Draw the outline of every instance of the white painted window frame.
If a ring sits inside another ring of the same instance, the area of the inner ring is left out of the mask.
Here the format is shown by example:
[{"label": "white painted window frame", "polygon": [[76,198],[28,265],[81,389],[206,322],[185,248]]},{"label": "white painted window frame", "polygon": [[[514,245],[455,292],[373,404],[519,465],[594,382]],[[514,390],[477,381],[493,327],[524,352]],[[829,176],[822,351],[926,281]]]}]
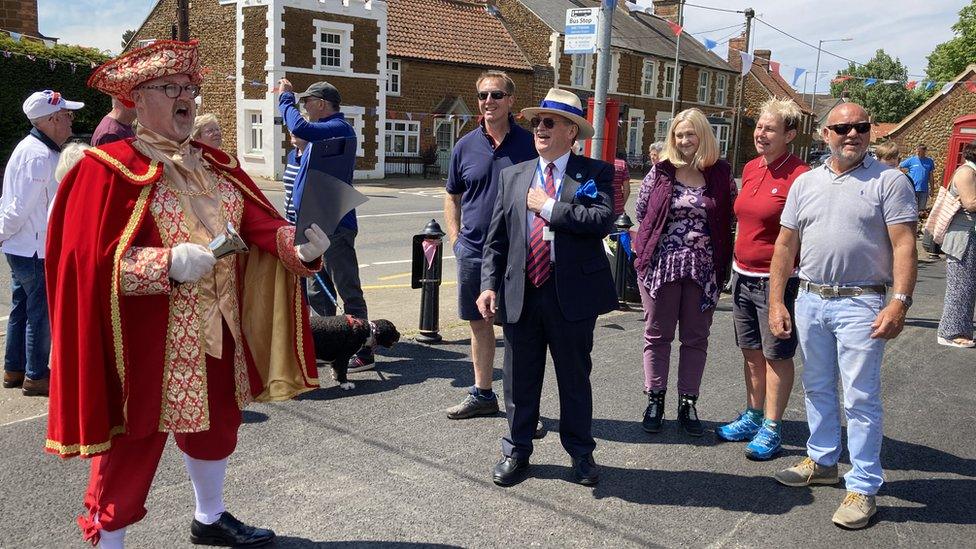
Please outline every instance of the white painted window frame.
[{"label": "white painted window frame", "polygon": [[708,101],[709,89],[711,78],[710,79],[711,73],[705,70],[699,70],[697,93],[698,102],[705,105]]},{"label": "white painted window frame", "polygon": [[[386,94],[389,96],[400,96],[402,87],[402,60],[398,58],[388,58],[386,63],[387,67]],[[394,81],[393,76],[396,75],[396,90],[391,89]],[[391,68],[395,64],[395,69]]]},{"label": "white painted window frame", "polygon": [[[313,68],[318,71],[334,73],[351,73],[353,43],[352,34],[354,27],[349,24],[323,20],[314,20],[313,25],[315,30],[313,56],[314,61]],[[321,64],[321,49],[323,45],[320,39],[323,33],[337,34],[341,37],[339,46],[340,54],[340,67],[325,66]]]},{"label": "white painted window frame", "polygon": [[[590,89],[592,85],[592,69],[593,55],[589,54],[573,54],[571,58],[570,77],[570,85],[575,88],[582,89]],[[582,82],[578,82],[576,77],[577,68],[583,69]]]},{"label": "white painted window frame", "polygon": [[[716,76],[715,99],[715,105],[720,106],[725,106],[728,99],[728,74],[720,73]],[[720,92],[721,94],[721,101],[720,98]]]},{"label": "white painted window frame", "polygon": [[[655,97],[659,94],[657,90],[658,84],[658,64],[657,60],[645,58],[642,65],[641,82],[641,95],[645,97]],[[650,84],[650,90],[647,89],[647,84]]]},{"label": "white painted window frame", "polygon": [[[245,148],[244,152],[245,156],[252,157],[263,158],[264,154],[263,145],[263,134],[264,130],[263,117],[263,112],[258,109],[245,109],[244,113],[247,126]],[[254,118],[255,114],[258,118],[255,122]]]},{"label": "white painted window frame", "polygon": [[[655,124],[654,141],[666,141],[667,137],[667,131],[669,123],[670,123],[671,115],[670,111],[657,111],[655,117]],[[662,122],[664,126],[662,129]]]},{"label": "white painted window frame", "polygon": [[[415,157],[420,155],[421,129],[421,125],[420,121],[401,119],[387,119],[386,123],[389,127],[384,129],[384,143],[388,136],[390,139],[390,146],[385,148],[386,155],[400,157]],[[397,135],[404,135],[404,152],[399,152],[395,151],[394,143]],[[417,140],[417,149],[414,153],[408,150],[408,142],[410,136],[416,136]],[[403,123],[407,129],[401,131],[393,129],[397,123]]]},{"label": "white painted window frame", "polygon": [[[667,99],[671,99],[673,98],[677,88],[677,68],[675,64],[666,62],[663,67],[662,76],[663,80],[662,91],[662,98]],[[671,88],[670,95],[668,92],[668,87],[669,83],[668,78],[668,70],[670,69],[672,73],[672,78],[670,82]]]}]

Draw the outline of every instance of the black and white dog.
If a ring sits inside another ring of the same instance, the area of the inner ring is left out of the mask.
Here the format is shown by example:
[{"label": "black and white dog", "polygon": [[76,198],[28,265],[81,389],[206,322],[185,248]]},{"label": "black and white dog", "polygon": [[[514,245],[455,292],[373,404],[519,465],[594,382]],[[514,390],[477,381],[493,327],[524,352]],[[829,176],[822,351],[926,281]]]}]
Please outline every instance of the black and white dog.
[{"label": "black and white dog", "polygon": [[329,317],[313,316],[310,320],[316,358],[326,362],[330,362],[333,376],[343,390],[351,390],[356,386],[347,379],[349,360],[362,348],[374,348],[378,346],[389,348],[399,341],[400,335],[393,323],[387,320],[366,321],[349,315]]}]

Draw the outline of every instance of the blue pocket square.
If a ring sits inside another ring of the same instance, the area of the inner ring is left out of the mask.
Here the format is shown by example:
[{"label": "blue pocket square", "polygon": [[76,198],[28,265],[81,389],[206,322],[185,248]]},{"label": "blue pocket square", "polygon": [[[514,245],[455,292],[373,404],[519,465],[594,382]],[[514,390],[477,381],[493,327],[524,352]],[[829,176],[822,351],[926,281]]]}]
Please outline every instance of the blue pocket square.
[{"label": "blue pocket square", "polygon": [[591,199],[595,199],[597,196],[597,187],[593,179],[591,179],[579,186],[575,194],[577,198],[585,197]]}]

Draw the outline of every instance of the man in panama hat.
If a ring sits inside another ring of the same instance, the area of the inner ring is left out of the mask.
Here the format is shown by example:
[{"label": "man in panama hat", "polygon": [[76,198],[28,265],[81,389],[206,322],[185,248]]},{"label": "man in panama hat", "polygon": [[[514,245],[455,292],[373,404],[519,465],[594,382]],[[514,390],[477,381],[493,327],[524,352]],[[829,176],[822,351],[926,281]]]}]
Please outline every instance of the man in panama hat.
[{"label": "man in panama hat", "polygon": [[594,326],[597,316],[615,309],[617,304],[609,266],[601,240],[612,230],[612,168],[609,164],[570,153],[575,141],[591,138],[594,132],[575,93],[552,88],[539,106],[520,111],[530,124],[539,158],[503,170],[484,251],[479,309],[485,318],[493,318],[503,326],[505,347],[504,390],[510,434],[502,440],[503,459],[494,467],[493,482],[504,487],[519,482],[527,472],[537,420],[547,349],[552,355],[559,387],[561,443],[572,458],[574,480],[588,486],[598,482],[598,469],[592,455],[596,443],[591,435],[592,397],[589,379]]}]

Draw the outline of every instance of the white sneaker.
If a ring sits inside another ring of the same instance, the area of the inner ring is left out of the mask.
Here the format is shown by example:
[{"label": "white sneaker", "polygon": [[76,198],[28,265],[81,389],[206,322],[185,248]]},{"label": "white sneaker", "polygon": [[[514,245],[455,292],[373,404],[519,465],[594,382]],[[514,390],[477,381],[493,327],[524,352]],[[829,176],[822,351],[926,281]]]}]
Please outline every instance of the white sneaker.
[{"label": "white sneaker", "polygon": [[941,345],[958,348],[972,348],[976,347],[976,343],[971,339],[961,337],[957,337],[951,340],[938,336],[936,341]]}]

